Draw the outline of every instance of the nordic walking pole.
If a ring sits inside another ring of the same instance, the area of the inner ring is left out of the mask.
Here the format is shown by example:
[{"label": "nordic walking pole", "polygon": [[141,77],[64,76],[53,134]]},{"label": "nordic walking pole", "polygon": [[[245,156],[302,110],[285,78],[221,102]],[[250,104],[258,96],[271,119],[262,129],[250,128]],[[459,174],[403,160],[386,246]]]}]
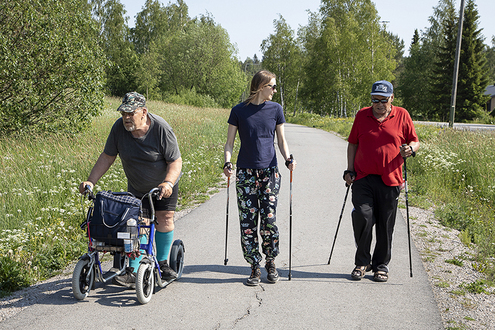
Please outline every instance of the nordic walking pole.
[{"label": "nordic walking pole", "polygon": [[225,244],[225,254],[224,265],[227,265],[228,261],[227,254],[227,249],[228,231],[228,224],[229,206],[229,194],[230,180],[230,176],[228,176],[227,179],[228,179],[227,192],[227,197],[226,216],[226,225]]},{"label": "nordic walking pole", "polygon": [[[404,166],[405,186],[405,190],[406,210],[407,221],[408,233],[408,239],[409,253],[410,273],[410,277],[413,277],[412,266],[411,247],[410,226],[409,215],[408,194],[407,174],[407,170],[406,157],[404,157]],[[408,145],[404,144],[401,146],[405,147]],[[414,150],[413,152],[413,158],[415,155]]]},{"label": "nordic walking pole", "polygon": [[338,232],[343,214],[347,198],[349,192],[350,184],[349,186],[346,182],[346,188],[347,186],[346,193],[344,199],[344,201],[340,215],[336,231],[333,242],[329,258],[327,264],[329,265],[330,263],[334,248],[337,237]]},{"label": "nordic walking pole", "polygon": [[[293,172],[294,171],[290,170],[290,206],[289,210],[290,214],[289,219],[289,271],[288,280],[290,281],[292,276],[291,275],[291,270],[292,242],[292,188],[293,176]],[[292,164],[293,159],[293,155],[291,153],[290,158]]]}]

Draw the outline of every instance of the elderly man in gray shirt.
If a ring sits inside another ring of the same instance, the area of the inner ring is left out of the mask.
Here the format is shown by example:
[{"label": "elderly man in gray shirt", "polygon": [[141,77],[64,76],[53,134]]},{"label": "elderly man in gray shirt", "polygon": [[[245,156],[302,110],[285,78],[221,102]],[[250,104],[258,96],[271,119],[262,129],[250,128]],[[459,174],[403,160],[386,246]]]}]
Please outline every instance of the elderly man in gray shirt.
[{"label": "elderly man in gray shirt", "polygon": [[[177,274],[169,266],[167,261],[173,239],[174,224],[173,220],[178,198],[178,184],[182,167],[182,160],[176,137],[170,125],[162,118],[148,112],[144,96],[134,91],[126,94],[121,104],[117,110],[123,115],[115,122],[107,139],[105,147],[93,168],[87,180],[81,183],[79,189],[82,194],[87,184],[92,188],[107,171],[119,154],[128,183],[128,191],[140,198],[153,188],[157,187],[161,189],[160,193],[154,200],[157,221],[155,234],[156,254],[164,280],[169,281],[176,278]],[[117,283],[130,287],[135,283],[135,276],[141,257],[130,261],[128,271],[123,275],[116,277]],[[143,199],[143,208],[149,208],[148,199]]]}]

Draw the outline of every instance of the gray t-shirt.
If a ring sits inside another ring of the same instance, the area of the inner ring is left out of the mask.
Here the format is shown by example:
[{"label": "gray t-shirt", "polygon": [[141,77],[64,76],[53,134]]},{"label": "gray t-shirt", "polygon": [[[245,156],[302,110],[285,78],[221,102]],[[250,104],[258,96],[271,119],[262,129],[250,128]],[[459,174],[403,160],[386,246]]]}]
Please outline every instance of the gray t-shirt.
[{"label": "gray t-shirt", "polygon": [[164,181],[167,171],[167,162],[172,162],[181,157],[176,137],[170,125],[162,118],[147,112],[151,121],[150,126],[146,134],[142,137],[137,138],[133,137],[132,133],[127,131],[124,127],[122,117],[115,122],[105,144],[104,153],[110,156],[115,156],[118,154],[121,159],[124,171],[128,180],[128,190],[136,196],[140,198],[146,193]]}]

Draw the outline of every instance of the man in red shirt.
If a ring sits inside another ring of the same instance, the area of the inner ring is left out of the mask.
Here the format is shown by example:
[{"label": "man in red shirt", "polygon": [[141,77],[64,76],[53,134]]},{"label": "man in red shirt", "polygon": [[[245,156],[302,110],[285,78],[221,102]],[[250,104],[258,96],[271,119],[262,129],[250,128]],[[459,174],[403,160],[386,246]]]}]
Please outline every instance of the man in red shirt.
[{"label": "man in red shirt", "polygon": [[[420,145],[412,120],[406,109],[392,105],[394,98],[392,83],[384,80],[373,83],[371,95],[372,106],[361,109],[356,115],[348,140],[348,148],[347,153],[348,167],[344,174],[344,179],[348,185],[352,185],[352,202],[354,206],[352,217],[354,235],[357,246],[355,257],[355,267],[351,274],[351,279],[358,280],[365,276],[365,272],[373,270],[375,282],[384,282],[388,280],[388,264],[391,258],[392,237],[394,228],[399,194],[403,183],[402,172],[403,158],[415,155]],[[371,256],[372,229],[376,225],[376,242],[373,254]]]}]

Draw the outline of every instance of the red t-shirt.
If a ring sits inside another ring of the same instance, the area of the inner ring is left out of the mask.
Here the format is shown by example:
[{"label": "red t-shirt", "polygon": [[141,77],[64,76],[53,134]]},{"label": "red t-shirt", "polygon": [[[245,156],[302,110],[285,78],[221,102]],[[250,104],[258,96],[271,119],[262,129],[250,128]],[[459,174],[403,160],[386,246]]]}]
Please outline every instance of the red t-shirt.
[{"label": "red t-shirt", "polygon": [[403,159],[400,154],[400,146],[405,143],[415,142],[419,141],[411,118],[408,112],[404,108],[393,106],[389,115],[383,122],[379,122],[374,116],[372,111],[372,107],[367,107],[360,110],[356,115],[348,140],[349,144],[358,144],[354,162],[354,169],[357,174],[355,180],[357,180],[371,174],[380,175],[384,183],[389,186],[397,186],[403,183],[402,172],[402,167]]}]

